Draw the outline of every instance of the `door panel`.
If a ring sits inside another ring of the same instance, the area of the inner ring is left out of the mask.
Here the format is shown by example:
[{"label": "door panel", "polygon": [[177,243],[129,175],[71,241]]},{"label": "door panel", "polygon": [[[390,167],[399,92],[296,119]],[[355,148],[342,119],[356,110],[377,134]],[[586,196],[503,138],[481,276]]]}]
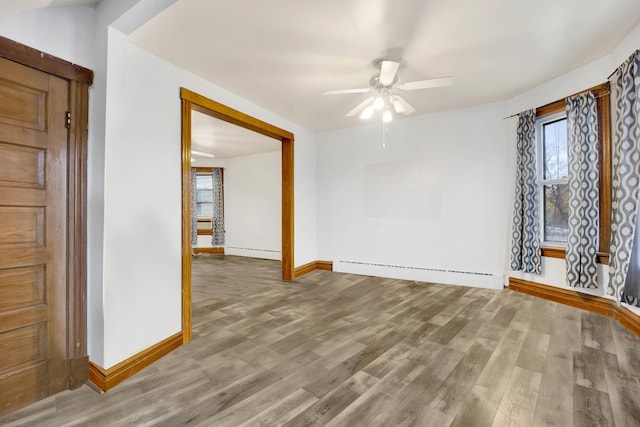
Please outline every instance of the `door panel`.
[{"label": "door panel", "polygon": [[68,104],[68,85],[66,81],[0,58],[0,356],[0,415],[67,388],[68,380],[67,327],[67,223],[67,133],[65,116]]},{"label": "door panel", "polygon": [[0,311],[4,310],[15,309],[44,304],[44,267],[41,265],[26,267],[0,270]]},{"label": "door panel", "polygon": [[44,208],[28,207],[0,207],[0,217],[2,220],[0,223],[0,245],[16,245],[39,246],[43,245],[43,237],[44,225],[43,221],[44,213]]},{"label": "door panel", "polygon": [[[47,367],[45,363],[39,363],[28,369],[19,370],[12,375],[4,377],[1,381],[2,387],[0,387],[0,401],[3,405],[0,415],[12,411],[48,396],[47,388],[45,383],[48,377]],[[24,384],[31,384],[31,387],[24,387]]]},{"label": "door panel", "polygon": [[46,112],[45,104],[46,96],[46,90],[33,88],[16,82],[0,79],[0,123],[4,123],[43,131],[45,130]]},{"label": "door panel", "polygon": [[5,185],[17,187],[44,188],[44,165],[45,153],[44,149],[27,148],[14,145],[0,143],[0,185]]},{"label": "door panel", "polygon": [[0,360],[0,374],[35,364],[44,360],[46,354],[46,350],[44,344],[46,340],[41,338],[46,334],[44,323],[40,323],[34,325],[22,328],[16,329],[0,335],[0,352],[3,356]]}]

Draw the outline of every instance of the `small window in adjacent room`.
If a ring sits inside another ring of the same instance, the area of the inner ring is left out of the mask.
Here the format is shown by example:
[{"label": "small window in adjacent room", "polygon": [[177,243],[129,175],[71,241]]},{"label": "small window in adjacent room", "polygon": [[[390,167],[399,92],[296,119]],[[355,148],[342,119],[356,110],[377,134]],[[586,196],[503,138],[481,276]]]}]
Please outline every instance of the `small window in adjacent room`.
[{"label": "small window in adjacent room", "polygon": [[212,235],[213,226],[213,220],[212,220],[214,209],[213,196],[213,180],[212,173],[210,169],[198,170],[196,178],[196,203],[197,225],[197,231],[198,235]]},{"label": "small window in adjacent room", "polygon": [[539,167],[539,197],[541,209],[541,220],[542,242],[554,244],[566,244],[568,233],[569,198],[568,183],[567,119],[565,113],[558,113],[538,120],[536,134],[538,139]]},{"label": "small window in adjacent room", "polygon": [[197,216],[211,218],[213,214],[213,182],[211,173],[207,174],[202,174],[198,173],[196,185],[197,193],[196,197],[197,205]]}]

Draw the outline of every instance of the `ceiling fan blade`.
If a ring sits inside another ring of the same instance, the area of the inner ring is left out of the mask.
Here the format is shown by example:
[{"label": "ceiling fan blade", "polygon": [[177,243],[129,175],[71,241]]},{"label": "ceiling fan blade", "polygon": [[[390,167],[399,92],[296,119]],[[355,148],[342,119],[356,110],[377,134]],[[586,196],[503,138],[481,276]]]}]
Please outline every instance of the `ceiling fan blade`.
[{"label": "ceiling fan blade", "polygon": [[373,101],[375,97],[374,96],[370,96],[359,104],[346,114],[346,117],[350,117],[355,115],[359,113],[364,109]]},{"label": "ceiling fan blade", "polygon": [[453,77],[449,76],[445,77],[431,79],[408,82],[403,83],[398,85],[398,89],[403,90],[414,90],[432,88],[448,86],[452,85],[454,81]]},{"label": "ceiling fan blade", "polygon": [[401,97],[397,95],[396,94],[393,98],[392,103],[395,111],[398,113],[406,115],[412,114],[415,110],[408,102]]},{"label": "ceiling fan blade", "polygon": [[398,68],[400,64],[398,62],[385,60],[381,62],[380,76],[378,80],[381,85],[387,86],[392,84],[395,78]]},{"label": "ceiling fan blade", "polygon": [[357,88],[353,89],[335,90],[331,90],[323,91],[322,94],[325,95],[348,94],[357,93],[364,93],[368,92],[372,89],[370,88]]}]

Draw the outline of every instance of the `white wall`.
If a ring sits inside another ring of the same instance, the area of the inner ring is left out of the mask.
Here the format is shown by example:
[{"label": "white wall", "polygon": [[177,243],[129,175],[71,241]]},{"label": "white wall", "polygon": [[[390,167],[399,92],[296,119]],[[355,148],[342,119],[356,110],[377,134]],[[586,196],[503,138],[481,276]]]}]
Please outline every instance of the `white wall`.
[{"label": "white wall", "polygon": [[105,144],[107,113],[107,94],[109,43],[109,28],[114,22],[135,4],[139,0],[111,0],[100,2],[96,9],[96,15],[92,30],[93,45],[92,46],[94,79],[89,96],[89,111],[87,217],[87,280],[88,352],[91,360],[100,366],[104,366],[104,340],[105,328],[104,287],[104,249],[105,161]]},{"label": "white wall", "polygon": [[509,162],[506,133],[501,119],[502,109],[498,104],[408,118],[391,122],[386,139],[386,148],[382,147],[381,124],[377,123],[344,130],[322,133],[318,140],[318,258],[334,260],[334,270],[339,271],[456,284],[501,288],[503,283],[507,213],[512,182],[504,177]]},{"label": "white wall", "polygon": [[[281,151],[260,154],[227,159],[224,175],[225,230],[226,228],[225,254],[277,260],[281,260],[281,156]],[[274,140],[274,145],[279,143]]]},{"label": "white wall", "polygon": [[[180,291],[181,214],[175,207],[181,207],[180,156],[179,121],[171,117],[180,107],[176,99],[177,89],[168,84],[162,84],[168,77],[161,67],[153,69],[147,58],[130,49],[125,35],[109,28],[108,39],[109,46],[105,137],[103,294],[104,302],[104,369],[109,367],[181,330]],[[148,185],[150,175],[155,183],[154,187]]]},{"label": "white wall", "polygon": [[37,10],[17,13],[0,13],[0,35],[19,42],[28,46],[77,64],[87,68],[94,68],[94,57],[93,50],[94,44],[96,12],[95,8],[89,7],[68,7]]},{"label": "white wall", "polygon": [[222,168],[226,167],[226,159],[207,158],[197,157],[193,157],[192,163],[192,167],[215,167]]}]

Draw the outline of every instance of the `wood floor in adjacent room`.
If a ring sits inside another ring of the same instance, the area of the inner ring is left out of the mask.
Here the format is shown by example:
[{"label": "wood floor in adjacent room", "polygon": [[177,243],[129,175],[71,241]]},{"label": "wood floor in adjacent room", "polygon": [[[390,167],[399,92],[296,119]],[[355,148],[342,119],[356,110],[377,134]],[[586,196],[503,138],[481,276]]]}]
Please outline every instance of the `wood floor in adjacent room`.
[{"label": "wood floor in adjacent room", "polygon": [[49,398],[0,420],[0,425],[86,426],[163,425],[251,426],[256,425],[417,426],[526,426],[530,425],[579,426],[640,426],[640,340],[610,318],[513,292],[413,282],[317,271],[291,283],[281,282],[279,262],[204,255],[194,258],[194,340],[170,354],[101,396],[86,386]]}]

